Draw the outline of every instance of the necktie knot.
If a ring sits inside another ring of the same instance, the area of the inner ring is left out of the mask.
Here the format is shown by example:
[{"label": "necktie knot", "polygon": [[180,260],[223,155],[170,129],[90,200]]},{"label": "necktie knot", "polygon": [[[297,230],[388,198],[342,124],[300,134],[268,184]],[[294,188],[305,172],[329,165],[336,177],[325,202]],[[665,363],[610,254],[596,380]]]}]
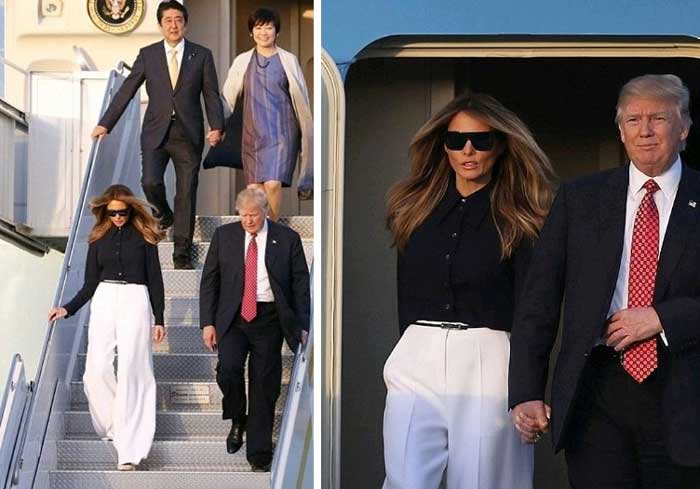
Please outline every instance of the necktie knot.
[{"label": "necktie knot", "polygon": [[649,193],[653,194],[654,193],[660,189],[659,185],[652,179],[650,179],[645,182],[643,186],[645,190]]}]

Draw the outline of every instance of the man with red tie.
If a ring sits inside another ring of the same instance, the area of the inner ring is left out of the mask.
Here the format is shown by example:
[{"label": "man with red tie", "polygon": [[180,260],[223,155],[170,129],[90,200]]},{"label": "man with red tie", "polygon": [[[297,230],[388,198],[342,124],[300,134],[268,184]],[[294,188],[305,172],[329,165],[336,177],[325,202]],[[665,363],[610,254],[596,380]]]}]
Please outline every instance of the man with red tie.
[{"label": "man with red tie", "polygon": [[[309,330],[310,306],[309,274],[299,234],[287,227],[266,219],[268,205],[265,193],[257,189],[245,189],[238,194],[235,205],[241,220],[215,229],[202,273],[200,288],[200,322],[206,346],[212,351],[218,350],[217,382],[223,394],[223,419],[232,419],[232,427],[227,440],[227,451],[233,454],[241,448],[246,430],[246,455],[254,471],[269,472],[273,454],[272,441],[275,406],[280,390],[282,368],[281,349],[283,337],[294,352]],[[246,396],[244,373],[247,356],[250,355],[248,396]]]},{"label": "man with red tie", "polygon": [[684,148],[691,124],[688,88],[675,75],[645,75],[632,79],[623,87],[618,98],[616,121],[631,164],[562,184],[534,251],[530,271],[512,330],[509,393],[513,422],[525,441],[534,442],[550,427],[550,408],[543,404],[549,357],[557,332],[560,313],[563,309],[563,336],[552,385],[551,431],[555,450],[564,449],[572,488],[700,488],[700,268],[700,174],[681,163],[679,154]]}]

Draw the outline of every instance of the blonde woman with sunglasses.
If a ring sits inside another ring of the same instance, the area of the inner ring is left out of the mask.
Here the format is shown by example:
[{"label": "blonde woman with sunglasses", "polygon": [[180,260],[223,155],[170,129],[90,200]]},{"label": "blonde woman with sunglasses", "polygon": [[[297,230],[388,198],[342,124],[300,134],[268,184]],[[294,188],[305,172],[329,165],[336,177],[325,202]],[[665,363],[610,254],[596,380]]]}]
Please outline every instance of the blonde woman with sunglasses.
[{"label": "blonde woman with sunglasses", "polygon": [[[113,185],[91,202],[91,210],[97,220],[90,234],[84,285],[71,301],[50,311],[49,321],[74,315],[87,301],[91,300],[87,355],[83,381],[93,425],[97,434],[103,439],[112,441],[117,452],[119,470],[133,470],[148,454],[154,437],[156,416],[156,389],[151,356],[151,341],[160,342],[165,337],[164,320],[164,288],[158,255],[157,244],[163,237],[157,221],[152,217],[149,204],[135,197],[127,186]],[[115,379],[113,366],[115,346],[119,355],[118,371]]]},{"label": "blonde woman with sunglasses", "polygon": [[410,147],[410,175],[389,191],[387,224],[398,252],[398,303],[401,338],[385,364],[384,379],[388,390],[384,415],[385,489],[438,489],[443,481],[448,489],[532,489],[533,449],[527,440],[521,440],[509,417],[507,401],[509,337],[515,306],[530,258],[531,247],[540,230],[551,201],[553,173],[549,161],[521,120],[491,96],[474,93],[458,97],[433,116],[415,135]]}]

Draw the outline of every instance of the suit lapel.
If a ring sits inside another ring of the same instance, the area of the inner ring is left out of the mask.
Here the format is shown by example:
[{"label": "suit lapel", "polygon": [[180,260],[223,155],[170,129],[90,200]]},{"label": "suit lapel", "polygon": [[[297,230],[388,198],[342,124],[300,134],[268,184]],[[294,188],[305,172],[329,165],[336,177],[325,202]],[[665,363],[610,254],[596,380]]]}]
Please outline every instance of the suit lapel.
[{"label": "suit lapel", "polygon": [[182,61],[179,70],[178,79],[175,87],[173,91],[175,94],[183,84],[183,80],[187,73],[188,68],[191,63],[191,58],[194,54],[193,48],[189,42],[185,39],[185,45],[184,47]]},{"label": "suit lapel", "polygon": [[700,190],[698,183],[683,165],[681,178],[665,235],[657,268],[654,299],[655,302],[661,301],[670,282],[672,274],[676,267],[684,249],[689,235],[694,229],[699,209],[693,206],[691,202],[700,203]]},{"label": "suit lapel", "polygon": [[600,249],[601,269],[604,279],[603,283],[605,294],[602,304],[605,309],[603,314],[607,314],[607,310],[612,299],[619,271],[624,241],[627,196],[629,180],[629,167],[627,165],[612,173],[605,186],[601,191],[599,204],[600,226]]},{"label": "suit lapel", "polygon": [[170,78],[168,66],[168,62],[166,50],[164,46],[165,41],[161,41],[163,42],[158,43],[156,51],[157,56],[156,57],[161,70],[163,79],[167,81],[167,84],[172,92],[172,84]]},{"label": "suit lapel", "polygon": [[241,270],[241,276],[245,276],[245,233],[240,222],[238,225],[233,228],[234,236],[233,234],[232,254],[234,265],[234,270]]},{"label": "suit lapel", "polygon": [[273,276],[272,270],[279,253],[279,235],[276,223],[268,220],[268,229],[265,256],[265,264],[268,272],[268,276]]}]

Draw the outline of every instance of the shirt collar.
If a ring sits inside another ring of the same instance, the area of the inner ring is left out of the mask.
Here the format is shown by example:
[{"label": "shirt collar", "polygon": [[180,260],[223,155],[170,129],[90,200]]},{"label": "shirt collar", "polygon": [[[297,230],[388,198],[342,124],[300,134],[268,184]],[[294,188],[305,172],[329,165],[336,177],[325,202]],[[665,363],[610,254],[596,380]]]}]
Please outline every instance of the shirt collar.
[{"label": "shirt collar", "polygon": [[[181,40],[174,48],[177,52],[178,55],[182,53],[183,53],[184,50],[185,40],[184,36]],[[165,48],[166,54],[169,54],[171,47],[164,38],[163,43]]]},{"label": "shirt collar", "polygon": [[[677,191],[681,177],[682,167],[679,155],[676,160],[664,173],[652,178],[659,186],[661,191],[666,198],[670,198]],[[630,163],[629,178],[629,194],[633,199],[638,200],[642,198],[644,194],[643,189],[643,185],[651,178],[642,172],[632,163]]]},{"label": "shirt collar", "polygon": [[[120,228],[114,225],[113,224],[107,233],[110,237],[117,234]],[[130,220],[121,227],[122,232],[126,232],[130,229],[131,225],[131,221]]]},{"label": "shirt collar", "polygon": [[[266,217],[263,224],[263,226],[259,232],[257,233],[257,237],[259,237],[263,235],[266,235],[268,228],[268,221]],[[245,231],[246,240],[247,239],[251,239],[252,235],[247,231]]]},{"label": "shirt collar", "polygon": [[487,213],[490,207],[490,195],[494,183],[493,179],[485,186],[472,194],[468,196],[464,197],[459,193],[456,187],[455,177],[451,177],[447,190],[444,197],[438,205],[436,212],[437,216],[440,221],[444,220],[457,205],[461,203],[465,205],[465,217],[467,221],[472,227],[477,228]]}]

